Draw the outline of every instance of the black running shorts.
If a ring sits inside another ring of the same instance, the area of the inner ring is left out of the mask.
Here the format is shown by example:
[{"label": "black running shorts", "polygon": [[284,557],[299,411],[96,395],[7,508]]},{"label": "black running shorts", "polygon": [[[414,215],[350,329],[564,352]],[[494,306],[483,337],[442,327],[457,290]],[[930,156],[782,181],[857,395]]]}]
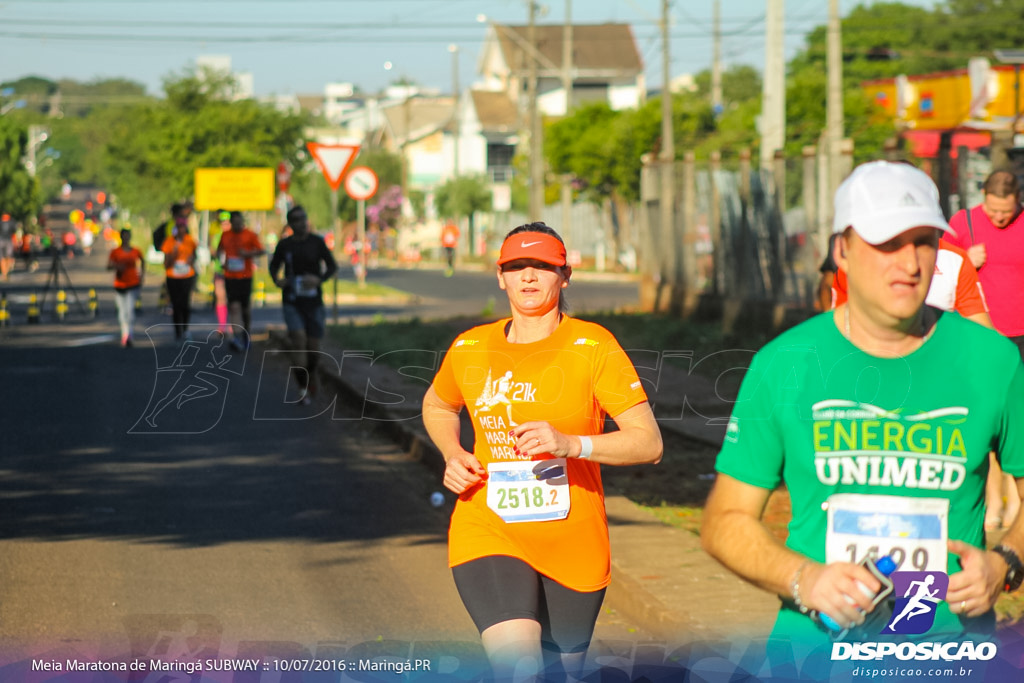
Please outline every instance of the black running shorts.
[{"label": "black running shorts", "polygon": [[539,572],[521,559],[500,555],[480,558],[455,566],[452,570],[457,589],[468,612],[481,633],[495,624],[514,619],[530,619],[540,623],[542,645],[545,650],[566,653],[583,652],[588,648],[606,589],[593,592],[579,592],[566,587]]},{"label": "black running shorts", "polygon": [[250,306],[252,287],[252,278],[225,278],[225,292],[228,303],[239,302],[245,309]]}]

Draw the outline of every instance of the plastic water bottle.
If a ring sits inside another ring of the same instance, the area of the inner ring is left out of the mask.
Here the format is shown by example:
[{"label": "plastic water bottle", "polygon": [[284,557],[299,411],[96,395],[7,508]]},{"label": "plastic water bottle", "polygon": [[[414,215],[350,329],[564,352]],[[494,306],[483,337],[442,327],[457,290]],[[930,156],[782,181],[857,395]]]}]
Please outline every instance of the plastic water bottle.
[{"label": "plastic water bottle", "polygon": [[[864,595],[872,599],[872,606],[876,605],[892,592],[892,584],[888,577],[896,570],[897,566],[893,559],[888,555],[873,561],[869,555],[860,564],[869,570],[882,585],[878,592],[873,591],[863,583],[858,581],[858,586]],[[817,613],[819,620],[829,629],[836,632],[844,632],[848,629],[840,625],[825,613]]]}]

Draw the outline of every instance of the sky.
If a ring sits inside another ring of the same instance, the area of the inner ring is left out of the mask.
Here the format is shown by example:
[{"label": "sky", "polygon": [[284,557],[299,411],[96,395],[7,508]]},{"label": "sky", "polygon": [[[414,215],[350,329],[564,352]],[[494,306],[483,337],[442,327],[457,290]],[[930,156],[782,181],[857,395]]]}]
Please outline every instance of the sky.
[{"label": "sky", "polygon": [[[474,83],[487,23],[527,24],[528,0],[123,0],[0,0],[0,82],[36,75],[55,80],[66,77],[85,82],[100,78],[124,78],[142,83],[151,94],[161,94],[163,78],[185,73],[200,55],[230,55],[234,71],[253,73],[255,94],[322,94],[325,82],[350,82],[371,93],[405,76],[423,87],[452,91],[452,45],[457,46],[460,88]],[[647,84],[657,87],[662,81],[659,28],[661,0],[572,0],[571,11],[573,23],[630,23],[646,68]],[[673,76],[709,69],[711,61],[712,0],[672,0],[671,72]],[[748,64],[760,69],[763,62],[765,0],[721,0],[722,54],[724,65]],[[787,60],[804,45],[804,35],[827,20],[828,0],[784,0]],[[563,23],[566,0],[541,0],[546,10],[537,23]],[[841,14],[868,1],[840,0]],[[933,7],[937,0],[904,0],[905,4]]]}]

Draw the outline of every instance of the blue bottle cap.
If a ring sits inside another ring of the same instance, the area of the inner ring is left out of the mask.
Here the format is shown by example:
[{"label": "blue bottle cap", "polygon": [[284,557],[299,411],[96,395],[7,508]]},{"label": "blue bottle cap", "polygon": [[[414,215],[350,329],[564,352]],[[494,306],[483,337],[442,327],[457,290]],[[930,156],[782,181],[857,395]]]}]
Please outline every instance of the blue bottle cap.
[{"label": "blue bottle cap", "polygon": [[823,624],[829,629],[835,632],[840,632],[844,630],[842,626],[841,626],[825,613],[819,613],[818,617]]},{"label": "blue bottle cap", "polygon": [[881,574],[888,576],[892,574],[896,569],[897,566],[893,559],[889,556],[884,556],[876,560],[875,565]]}]

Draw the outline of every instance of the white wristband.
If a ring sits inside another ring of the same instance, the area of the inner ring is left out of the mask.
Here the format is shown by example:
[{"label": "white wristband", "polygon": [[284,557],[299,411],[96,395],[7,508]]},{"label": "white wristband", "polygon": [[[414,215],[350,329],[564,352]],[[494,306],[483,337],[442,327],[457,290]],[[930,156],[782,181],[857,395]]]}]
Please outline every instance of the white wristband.
[{"label": "white wristband", "polygon": [[591,455],[593,451],[593,446],[592,439],[588,436],[578,436],[581,445],[581,449],[580,453],[577,457],[580,459],[588,459]]}]

